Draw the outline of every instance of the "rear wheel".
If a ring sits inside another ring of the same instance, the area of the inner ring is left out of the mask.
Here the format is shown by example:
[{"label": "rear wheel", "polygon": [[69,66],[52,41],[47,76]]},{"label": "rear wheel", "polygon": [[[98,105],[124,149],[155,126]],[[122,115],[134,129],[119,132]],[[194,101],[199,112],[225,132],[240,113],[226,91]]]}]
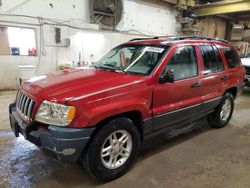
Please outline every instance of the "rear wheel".
[{"label": "rear wheel", "polygon": [[213,113],[208,116],[208,121],[211,126],[217,128],[221,128],[226,126],[230,120],[232,116],[234,108],[234,100],[233,95],[229,92],[227,93],[225,93],[219,105],[215,110]]},{"label": "rear wheel", "polygon": [[129,168],[136,157],[139,150],[140,139],[140,135],[138,129],[130,119],[126,118],[118,118],[113,120],[108,123],[101,129],[98,132],[94,137],[87,151],[82,158],[82,162],[87,172],[95,178],[102,181],[109,181],[117,178],[123,175]]}]

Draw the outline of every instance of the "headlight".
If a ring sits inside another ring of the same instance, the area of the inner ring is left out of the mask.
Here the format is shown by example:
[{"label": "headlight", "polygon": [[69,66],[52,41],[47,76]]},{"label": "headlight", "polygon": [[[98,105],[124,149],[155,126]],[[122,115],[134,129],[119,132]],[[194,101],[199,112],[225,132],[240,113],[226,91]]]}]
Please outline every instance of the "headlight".
[{"label": "headlight", "polygon": [[73,106],[68,106],[59,104],[52,102],[47,101],[43,101],[40,105],[35,117],[35,119],[36,121],[48,124],[56,125],[61,126],[67,126],[73,119],[76,113],[76,108]]}]

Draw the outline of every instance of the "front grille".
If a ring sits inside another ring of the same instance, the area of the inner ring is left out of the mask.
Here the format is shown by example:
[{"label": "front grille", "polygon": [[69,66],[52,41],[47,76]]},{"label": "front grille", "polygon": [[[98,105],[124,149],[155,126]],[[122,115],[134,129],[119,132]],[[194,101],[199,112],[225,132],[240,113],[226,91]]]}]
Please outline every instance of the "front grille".
[{"label": "front grille", "polygon": [[250,75],[250,67],[245,67],[246,71],[246,74],[249,75]]},{"label": "front grille", "polygon": [[35,103],[35,101],[34,101],[27,96],[23,93],[20,90],[17,95],[16,102],[16,108],[20,115],[21,114],[25,120],[30,121],[31,119],[32,113]]}]

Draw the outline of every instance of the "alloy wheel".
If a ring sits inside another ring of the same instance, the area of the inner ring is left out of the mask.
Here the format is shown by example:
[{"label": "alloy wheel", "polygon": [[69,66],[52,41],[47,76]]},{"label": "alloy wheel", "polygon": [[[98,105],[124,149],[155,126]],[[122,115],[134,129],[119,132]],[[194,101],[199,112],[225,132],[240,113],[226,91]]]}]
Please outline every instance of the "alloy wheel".
[{"label": "alloy wheel", "polygon": [[108,136],[103,145],[101,151],[101,160],[104,166],[109,169],[114,169],[118,168],[124,164],[126,162],[130,155],[132,150],[132,140],[131,136],[127,131],[123,130],[119,130],[117,131],[112,133]]}]

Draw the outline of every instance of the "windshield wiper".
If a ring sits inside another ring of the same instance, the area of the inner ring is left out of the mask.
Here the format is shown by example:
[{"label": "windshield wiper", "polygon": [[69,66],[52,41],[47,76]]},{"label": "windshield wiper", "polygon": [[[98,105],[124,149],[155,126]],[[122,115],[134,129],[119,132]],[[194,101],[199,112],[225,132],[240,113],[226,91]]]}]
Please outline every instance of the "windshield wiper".
[{"label": "windshield wiper", "polygon": [[94,61],[92,64],[91,62],[90,68],[93,68],[98,69],[99,67]]},{"label": "windshield wiper", "polygon": [[126,71],[120,68],[119,68],[114,71],[117,72],[128,73]]},{"label": "windshield wiper", "polygon": [[94,65],[92,66],[96,69],[100,68],[98,67],[100,66]]},{"label": "windshield wiper", "polygon": [[134,75],[145,76],[147,74],[143,73],[135,72],[127,71],[126,73]]},{"label": "windshield wiper", "polygon": [[109,64],[103,64],[105,65],[98,67],[100,68],[107,69],[111,70],[115,72],[120,72],[125,73],[127,72],[122,69],[123,68],[117,67],[113,66],[115,65]]}]

